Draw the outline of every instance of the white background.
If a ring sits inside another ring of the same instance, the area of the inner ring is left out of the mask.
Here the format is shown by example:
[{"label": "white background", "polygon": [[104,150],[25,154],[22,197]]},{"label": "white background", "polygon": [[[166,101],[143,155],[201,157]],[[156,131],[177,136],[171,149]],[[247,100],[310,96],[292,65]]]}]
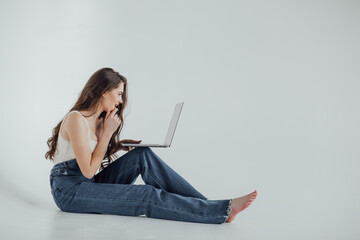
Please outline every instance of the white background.
[{"label": "white background", "polygon": [[49,173],[53,163],[43,157],[48,149],[46,142],[55,126],[71,108],[91,74],[102,67],[110,67],[126,77],[129,83],[129,105],[121,138],[143,139],[143,143],[163,143],[175,103],[184,101],[184,106],[172,145],[169,149],[153,149],[160,157],[209,199],[227,199],[241,196],[257,189],[258,197],[251,207],[237,217],[250,224],[251,231],[238,235],[248,239],[311,237],[318,239],[359,239],[360,201],[359,183],[360,137],[360,65],[360,3],[356,1],[91,1],[0,1],[0,105],[2,113],[0,120],[0,190],[27,203],[57,211],[50,192]]}]

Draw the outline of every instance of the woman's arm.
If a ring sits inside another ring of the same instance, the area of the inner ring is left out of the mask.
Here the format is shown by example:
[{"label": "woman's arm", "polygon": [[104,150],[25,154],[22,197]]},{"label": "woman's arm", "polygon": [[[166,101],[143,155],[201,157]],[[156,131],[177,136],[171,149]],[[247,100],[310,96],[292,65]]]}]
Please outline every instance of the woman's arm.
[{"label": "woman's arm", "polygon": [[101,135],[97,145],[93,153],[91,158],[90,165],[87,175],[88,176],[84,175],[86,178],[90,179],[93,177],[100,166],[105,155],[107,150],[108,145],[112,135],[107,132],[104,131],[102,135]]},{"label": "woman's arm", "polygon": [[[89,144],[87,135],[88,129],[84,121],[83,117],[78,114],[70,114],[67,119],[68,123],[67,135],[69,136],[70,142],[72,146],[74,154],[80,169],[83,175],[87,178],[91,178],[92,169],[91,167],[92,153]],[[100,148],[98,146],[96,151],[100,152]],[[99,156],[99,152],[98,154],[97,156]]]}]

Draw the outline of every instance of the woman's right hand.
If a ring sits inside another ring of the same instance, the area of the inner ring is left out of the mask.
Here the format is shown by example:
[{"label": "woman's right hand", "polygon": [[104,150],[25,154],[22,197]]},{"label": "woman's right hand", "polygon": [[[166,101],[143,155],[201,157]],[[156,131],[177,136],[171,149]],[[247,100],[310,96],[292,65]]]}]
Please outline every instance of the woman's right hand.
[{"label": "woman's right hand", "polygon": [[115,132],[120,125],[121,121],[119,117],[116,113],[116,112],[120,109],[116,108],[111,111],[108,111],[105,118],[104,125],[104,132],[105,132],[111,135]]}]

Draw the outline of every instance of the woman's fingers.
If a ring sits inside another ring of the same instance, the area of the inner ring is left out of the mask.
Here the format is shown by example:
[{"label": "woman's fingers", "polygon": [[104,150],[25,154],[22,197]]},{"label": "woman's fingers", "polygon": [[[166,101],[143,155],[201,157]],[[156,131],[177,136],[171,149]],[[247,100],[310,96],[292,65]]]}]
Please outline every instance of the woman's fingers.
[{"label": "woman's fingers", "polygon": [[127,149],[125,150],[130,151],[134,149],[134,147],[133,147],[127,147]]},{"label": "woman's fingers", "polygon": [[[136,140],[128,139],[124,139],[119,142],[121,143],[139,143],[143,140]],[[121,150],[122,149],[128,151],[130,151],[136,148],[136,146],[126,146],[128,147],[122,146]]]},{"label": "woman's fingers", "polygon": [[111,112],[112,116],[114,116],[118,110],[118,108],[116,108],[112,113]]},{"label": "woman's fingers", "polygon": [[130,151],[136,148],[137,147],[121,147],[121,149],[126,151]]},{"label": "woman's fingers", "polygon": [[120,141],[123,143],[139,143],[143,140],[135,140],[129,139],[125,139]]}]

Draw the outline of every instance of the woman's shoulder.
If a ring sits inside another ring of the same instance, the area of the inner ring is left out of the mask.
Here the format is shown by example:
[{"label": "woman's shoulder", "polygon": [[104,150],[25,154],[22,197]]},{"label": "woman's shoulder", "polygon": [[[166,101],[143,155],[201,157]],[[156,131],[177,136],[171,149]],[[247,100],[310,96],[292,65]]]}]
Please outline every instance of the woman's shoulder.
[{"label": "woman's shoulder", "polygon": [[[63,127],[65,134],[68,138],[68,134],[69,130],[71,131],[79,129],[80,130],[85,131],[83,132],[87,131],[87,127],[83,117],[80,112],[76,111],[70,111],[66,116],[63,121]],[[73,114],[76,113],[78,114]]]},{"label": "woman's shoulder", "polygon": [[[81,125],[85,124],[84,117],[79,111],[75,110],[68,113],[64,120],[64,125],[68,125],[66,126],[72,125],[76,125],[81,124]],[[75,113],[77,114],[74,114]]]}]

